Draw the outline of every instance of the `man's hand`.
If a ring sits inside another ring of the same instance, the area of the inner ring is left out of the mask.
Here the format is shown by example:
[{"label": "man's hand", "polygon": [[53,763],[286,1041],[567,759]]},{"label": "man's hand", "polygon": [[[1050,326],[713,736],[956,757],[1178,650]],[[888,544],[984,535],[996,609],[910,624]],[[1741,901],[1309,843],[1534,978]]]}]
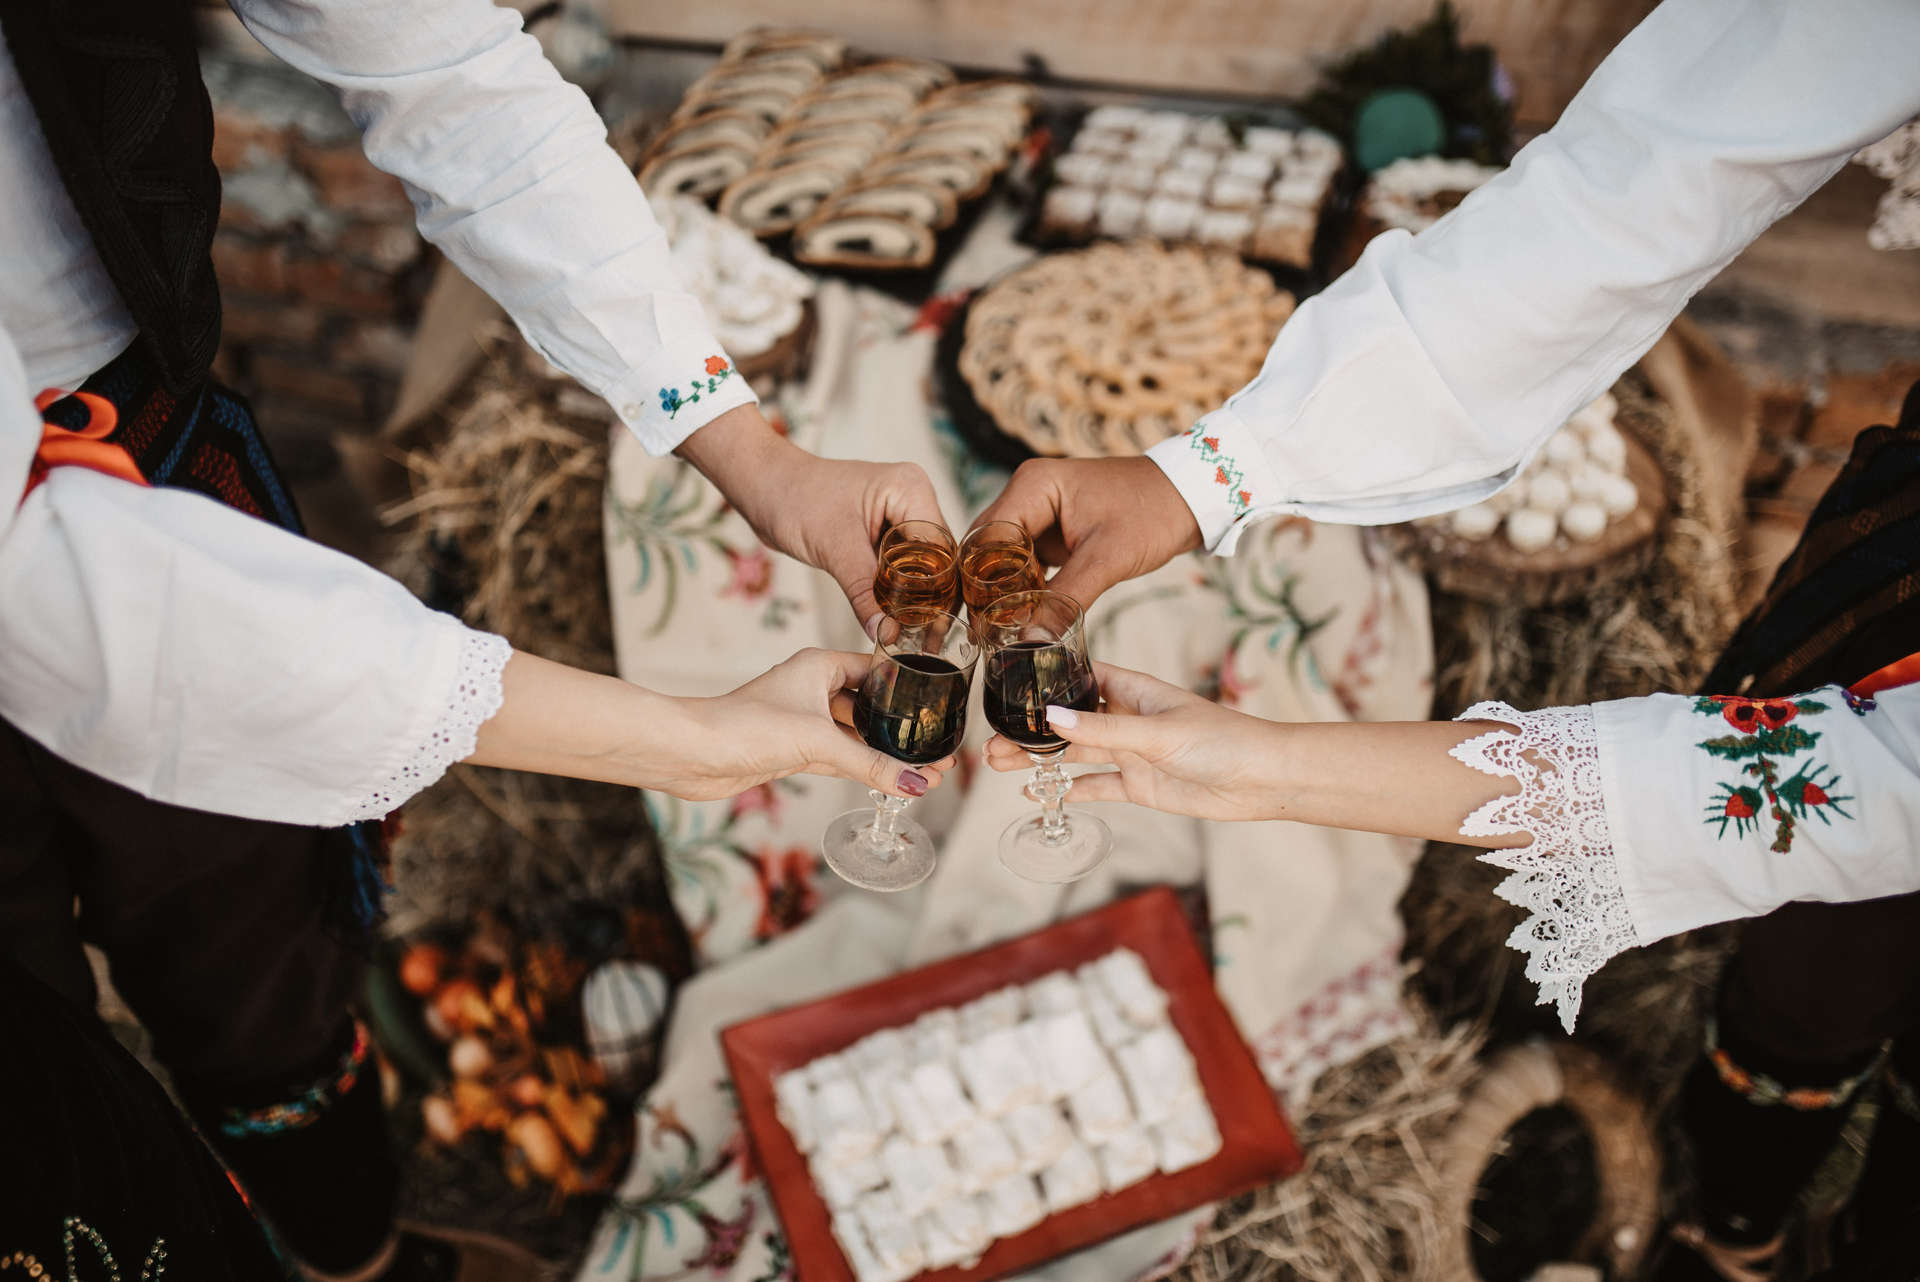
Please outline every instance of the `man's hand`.
[{"label": "man's hand", "polygon": [[877,543],[887,527],[908,520],[926,520],[945,525],[931,482],[917,465],[819,459],[775,432],[754,406],[741,406],[719,416],[689,437],[676,452],[715,484],[766,545],[827,572],[841,586],[868,636],[882,613],[873,597]]},{"label": "man's hand", "polygon": [[1063,567],[1047,585],[1088,606],[1115,584],[1154,570],[1178,554],[1201,547],[1201,529],[1175,486],[1150,459],[1034,460],[1021,465],[1002,494],[980,516],[975,524],[997,519],[1018,522],[1034,535],[1036,549],[1044,563]]}]

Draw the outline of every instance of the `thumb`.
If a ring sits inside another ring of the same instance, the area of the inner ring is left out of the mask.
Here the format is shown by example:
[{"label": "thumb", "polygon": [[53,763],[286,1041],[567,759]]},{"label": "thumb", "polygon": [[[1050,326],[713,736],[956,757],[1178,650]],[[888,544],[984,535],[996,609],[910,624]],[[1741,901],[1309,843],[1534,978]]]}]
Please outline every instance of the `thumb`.
[{"label": "thumb", "polygon": [[1128,752],[1150,758],[1158,756],[1165,736],[1163,727],[1154,717],[1094,713],[1050,705],[1046,710],[1049,725],[1055,733],[1077,745]]},{"label": "thumb", "polygon": [[843,545],[821,567],[835,580],[845,595],[866,636],[871,640],[883,613],[874,594],[874,580],[877,570],[877,558],[874,550],[863,542]]},{"label": "thumb", "polygon": [[930,786],[929,778],[912,767],[866,746],[851,735],[835,729],[823,739],[818,759],[835,773],[843,777],[896,797],[914,798],[924,795]]}]

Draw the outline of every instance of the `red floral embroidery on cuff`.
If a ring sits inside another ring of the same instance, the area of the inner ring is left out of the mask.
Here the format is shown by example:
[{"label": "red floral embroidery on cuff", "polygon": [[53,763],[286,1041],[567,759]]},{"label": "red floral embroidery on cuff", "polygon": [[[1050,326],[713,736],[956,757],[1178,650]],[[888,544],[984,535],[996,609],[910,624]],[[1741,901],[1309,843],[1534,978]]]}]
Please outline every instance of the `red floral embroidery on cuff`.
[{"label": "red floral embroidery on cuff", "polygon": [[1250,489],[1244,487],[1245,475],[1243,469],[1232,455],[1221,450],[1218,436],[1204,435],[1200,425],[1196,425],[1187,435],[1188,444],[1204,461],[1214,465],[1214,481],[1228,490],[1227,501],[1236,519],[1246,516],[1253,505],[1253,497]]}]

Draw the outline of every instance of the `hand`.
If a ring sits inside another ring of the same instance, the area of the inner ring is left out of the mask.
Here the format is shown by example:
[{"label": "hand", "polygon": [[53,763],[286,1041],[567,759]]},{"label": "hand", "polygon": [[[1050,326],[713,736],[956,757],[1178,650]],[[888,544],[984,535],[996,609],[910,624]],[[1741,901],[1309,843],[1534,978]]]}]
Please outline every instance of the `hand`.
[{"label": "hand", "polygon": [[1151,459],[1033,460],[1021,465],[999,498],[981,514],[975,524],[997,519],[1018,522],[1034,535],[1036,549],[1044,563],[1063,567],[1047,586],[1075,598],[1084,608],[1117,583],[1154,570],[1178,554],[1201,547],[1201,530],[1178,490]]},{"label": "hand", "polygon": [[656,789],[690,801],[732,797],[769,780],[803,772],[850,779],[894,796],[918,797],[939,784],[954,758],[912,768],[865,746],[850,730],[855,689],[871,665],[868,655],[806,649],[727,695],[711,698],[668,697],[616,678],[585,672],[516,651],[503,671],[503,704],[480,729],[470,764],[534,771]]},{"label": "hand", "polygon": [[692,801],[731,797],[769,780],[799,773],[845,778],[897,797],[916,797],[939,785],[944,772],[956,765],[953,756],[925,766],[910,766],[864,745],[851,730],[854,694],[872,662],[870,655],[812,649],[802,651],[724,697],[681,700],[695,729],[685,740],[665,736],[667,776],[646,785]]},{"label": "hand", "polygon": [[771,429],[755,406],[742,406],[721,415],[688,438],[677,451],[718,487],[763,543],[830,574],[840,586],[869,637],[882,614],[873,596],[877,543],[888,526],[914,519],[946,524],[930,481],[918,465],[822,459],[802,450]]},{"label": "hand", "polygon": [[[1119,771],[1078,775],[1067,798],[1080,802],[1126,800],[1166,812],[1218,820],[1251,820],[1277,817],[1281,807],[1276,797],[1284,726],[1222,707],[1192,693],[1136,671],[1094,663],[1107,713],[1050,710],[1049,721],[1054,731],[1069,741],[1065,762],[1117,766]],[[997,771],[1019,770],[1031,765],[1026,750],[997,735],[987,745],[986,760]]]}]

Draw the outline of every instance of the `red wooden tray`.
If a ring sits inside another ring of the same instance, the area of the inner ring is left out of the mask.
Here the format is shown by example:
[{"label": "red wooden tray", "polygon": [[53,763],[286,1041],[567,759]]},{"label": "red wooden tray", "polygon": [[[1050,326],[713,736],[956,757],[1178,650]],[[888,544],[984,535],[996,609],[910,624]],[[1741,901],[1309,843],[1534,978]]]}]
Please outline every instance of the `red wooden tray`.
[{"label": "red wooden tray", "polygon": [[1192,1052],[1224,1145],[1214,1158],[1178,1173],[1157,1176],[1046,1219],[1022,1235],[996,1240],[978,1263],[918,1275],[936,1282],[984,1282],[1026,1269],[1195,1207],[1268,1184],[1301,1168],[1300,1152],[1271,1091],[1213,987],[1211,972],[1170,889],[1145,892],[1020,938],[729,1027],[721,1035],[749,1135],[787,1234],[800,1282],[854,1282],[852,1271],[830,1230],[830,1212],[814,1188],[804,1158],[777,1117],[772,1078],[842,1048],[875,1030],[907,1024],[927,1009],[958,1005],[1013,982],[1027,982],[1056,969],[1076,967],[1123,945],[1139,953],[1153,978],[1169,995],[1171,1021]]}]

